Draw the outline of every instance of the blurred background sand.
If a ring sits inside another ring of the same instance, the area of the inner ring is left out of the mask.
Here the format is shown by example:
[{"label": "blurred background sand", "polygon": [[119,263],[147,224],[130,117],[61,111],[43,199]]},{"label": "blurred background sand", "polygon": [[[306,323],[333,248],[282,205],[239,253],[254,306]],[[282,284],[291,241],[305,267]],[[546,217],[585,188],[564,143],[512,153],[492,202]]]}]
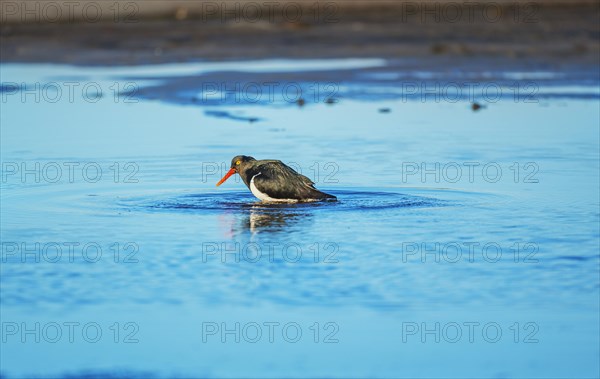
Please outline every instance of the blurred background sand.
[{"label": "blurred background sand", "polygon": [[494,57],[499,65],[509,62],[524,66],[574,64],[592,68],[598,64],[600,27],[598,21],[600,15],[598,1],[546,1],[542,2],[510,1],[477,2],[465,1],[317,1],[307,0],[263,1],[113,1],[44,2],[28,1],[2,1],[0,44],[3,62],[52,62],[91,65],[129,65],[168,62],[278,58],[307,58],[378,57],[382,58],[429,57],[463,58]]}]

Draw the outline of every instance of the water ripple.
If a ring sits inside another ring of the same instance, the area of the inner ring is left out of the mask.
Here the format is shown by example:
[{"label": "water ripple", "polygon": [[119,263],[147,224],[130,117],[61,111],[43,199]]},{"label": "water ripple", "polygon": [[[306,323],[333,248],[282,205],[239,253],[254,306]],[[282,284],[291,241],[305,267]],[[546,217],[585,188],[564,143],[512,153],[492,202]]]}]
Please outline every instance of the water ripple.
[{"label": "water ripple", "polygon": [[328,191],[338,196],[338,201],[334,202],[329,201],[321,202],[272,204],[259,202],[251,195],[246,192],[230,192],[191,194],[172,196],[155,196],[121,199],[118,205],[131,209],[151,211],[198,212],[232,210],[238,210],[245,211],[249,210],[266,212],[273,211],[306,211],[317,210],[340,211],[375,210],[422,207],[437,207],[450,205],[449,201],[428,197],[392,192],[382,192],[339,190],[337,191]]}]

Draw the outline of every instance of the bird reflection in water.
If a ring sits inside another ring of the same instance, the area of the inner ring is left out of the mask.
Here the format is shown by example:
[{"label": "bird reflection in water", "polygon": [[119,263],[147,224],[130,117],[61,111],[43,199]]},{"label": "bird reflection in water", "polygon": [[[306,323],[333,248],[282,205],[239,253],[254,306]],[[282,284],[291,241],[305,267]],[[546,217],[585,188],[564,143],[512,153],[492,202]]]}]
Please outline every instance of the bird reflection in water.
[{"label": "bird reflection in water", "polygon": [[265,212],[266,211],[258,211],[253,209],[241,219],[241,229],[250,231],[254,233],[261,231],[275,232],[284,230],[293,225],[296,224],[302,220],[306,221],[308,215],[295,212],[290,212],[284,209]]},{"label": "bird reflection in water", "polygon": [[279,208],[265,209],[265,207],[252,207],[247,214],[243,215],[238,225],[239,231],[249,231],[254,234],[260,232],[277,232],[286,231],[295,226],[301,223],[306,223],[311,217],[309,213],[283,208]]},{"label": "bird reflection in water", "polygon": [[233,219],[228,218],[231,233],[230,237],[250,232],[252,235],[261,232],[271,233],[284,232],[289,232],[312,221],[314,208],[318,206],[318,203],[306,204],[266,204],[261,202],[257,202],[243,207],[243,211],[238,213]]}]

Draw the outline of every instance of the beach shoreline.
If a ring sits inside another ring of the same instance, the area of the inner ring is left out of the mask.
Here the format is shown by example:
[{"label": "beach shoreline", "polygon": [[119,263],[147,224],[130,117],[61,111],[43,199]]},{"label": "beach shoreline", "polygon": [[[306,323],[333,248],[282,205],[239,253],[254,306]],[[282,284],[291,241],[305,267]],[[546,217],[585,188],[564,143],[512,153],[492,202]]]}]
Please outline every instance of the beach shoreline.
[{"label": "beach shoreline", "polygon": [[367,5],[363,2],[329,2],[337,7],[333,10],[319,6],[319,11],[305,12],[297,19],[277,14],[256,19],[247,15],[223,14],[224,9],[216,9],[212,17],[181,7],[159,17],[141,18],[128,22],[124,19],[100,22],[45,23],[4,23],[0,29],[1,63],[60,63],[89,66],[137,65],[202,61],[224,61],[270,59],[298,59],[357,58],[412,59],[460,64],[484,58],[499,69],[505,66],[548,68],[560,70],[562,66],[590,70],[598,66],[600,50],[600,27],[597,21],[600,14],[598,4],[586,1],[575,4],[562,2],[540,3],[494,3],[503,11],[495,16],[486,15],[485,7],[455,3],[459,13],[449,13],[451,8],[428,4],[381,1]]}]

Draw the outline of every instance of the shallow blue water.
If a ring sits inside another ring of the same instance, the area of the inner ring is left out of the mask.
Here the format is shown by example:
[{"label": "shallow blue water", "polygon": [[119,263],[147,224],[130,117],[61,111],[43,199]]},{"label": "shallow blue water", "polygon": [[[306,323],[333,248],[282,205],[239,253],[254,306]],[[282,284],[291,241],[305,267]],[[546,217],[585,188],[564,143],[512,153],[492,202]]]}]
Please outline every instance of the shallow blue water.
[{"label": "shallow blue water", "polygon": [[[469,103],[376,98],[342,99],[334,105],[230,104],[225,107],[183,106],[174,101],[114,98],[111,86],[130,81],[122,77],[163,77],[202,70],[202,64],[159,67],[92,69],[45,65],[1,65],[2,81],[42,85],[69,75],[99,85],[104,95],[93,102],[76,91],[72,100],[64,92],[56,103],[50,97],[3,93],[1,120],[2,175],[1,262],[2,375],[13,377],[124,373],[131,376],[300,377],[597,377],[599,373],[599,105],[598,98],[559,97],[531,102],[503,99],[473,113]],[[236,154],[283,160],[340,199],[334,203],[270,205],[258,204],[237,177],[218,188],[214,187]],[[246,70],[268,72],[336,69],[340,62],[245,62]],[[252,123],[210,115],[209,110],[261,119]],[[382,65],[381,60],[347,62],[349,69]],[[597,93],[595,86],[576,88],[581,93]]]}]

